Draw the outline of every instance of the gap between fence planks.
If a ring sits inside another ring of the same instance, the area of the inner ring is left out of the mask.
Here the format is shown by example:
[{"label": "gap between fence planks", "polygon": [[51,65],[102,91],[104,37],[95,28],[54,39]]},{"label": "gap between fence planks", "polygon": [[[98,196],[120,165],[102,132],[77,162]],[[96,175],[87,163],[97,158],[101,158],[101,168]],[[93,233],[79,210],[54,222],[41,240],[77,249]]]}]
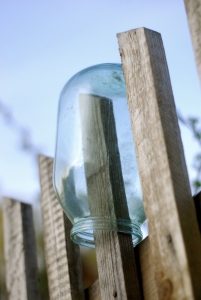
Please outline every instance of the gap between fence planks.
[{"label": "gap between fence planks", "polygon": [[[83,153],[90,211],[93,217],[105,219],[129,219],[129,216],[119,154],[112,100],[96,95],[84,94],[80,94],[79,100],[81,120],[82,136]],[[99,282],[102,299],[141,299],[141,294],[134,255],[131,235],[113,231],[101,230],[94,230],[94,237],[96,249],[96,254],[99,278]]]},{"label": "gap between fence planks", "polygon": [[6,281],[7,295],[9,300],[23,299],[24,300],[38,300],[40,299],[36,253],[34,230],[32,209],[31,205],[19,202],[8,198],[3,198],[3,210],[4,232],[4,243],[6,267]]},{"label": "gap between fence planks", "polygon": [[196,61],[198,71],[200,78],[200,83],[201,81],[201,0],[184,0],[185,5],[187,14],[189,27],[191,35],[192,42],[194,50]]},{"label": "gap between fence planks", "polygon": [[53,159],[51,158],[40,155],[39,158],[40,180],[41,184],[41,193],[42,191],[41,201],[43,221],[44,230],[45,252],[49,290],[51,300],[84,300],[84,291],[83,284],[81,260],[79,246],[73,243],[70,239],[70,232],[72,225],[64,213],[56,197],[53,187],[52,181]]},{"label": "gap between fence planks", "polygon": [[197,219],[199,227],[200,232],[201,234],[201,192],[200,192],[194,196],[194,202],[196,211]]},{"label": "gap between fence planks", "polygon": [[201,275],[201,243],[192,199],[178,123],[168,69],[162,41],[160,34],[145,28],[133,30],[118,34],[119,45],[127,91],[127,96],[131,117],[139,171],[143,193],[145,212],[148,220],[150,245],[160,299],[201,299],[201,287],[200,283]]}]

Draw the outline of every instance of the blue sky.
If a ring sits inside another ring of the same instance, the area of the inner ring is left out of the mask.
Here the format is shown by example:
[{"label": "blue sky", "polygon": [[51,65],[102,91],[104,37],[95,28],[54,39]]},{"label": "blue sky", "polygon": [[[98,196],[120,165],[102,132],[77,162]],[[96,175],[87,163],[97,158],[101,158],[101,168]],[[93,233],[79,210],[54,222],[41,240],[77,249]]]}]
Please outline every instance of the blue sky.
[{"label": "blue sky", "polygon": [[[200,103],[201,94],[187,22],[183,1],[179,0],[160,1],[156,0],[123,0],[103,0],[99,1],[91,0],[58,1],[42,0],[28,1],[0,0],[0,39],[1,43],[0,52],[0,99],[11,111],[17,122],[31,131],[33,142],[40,148],[41,152],[49,156],[54,156],[57,109],[59,94],[65,83],[77,72],[86,67],[96,64],[108,62],[115,62],[120,63],[116,33],[140,27],[146,27],[162,33],[177,109],[185,116],[197,116],[200,111]],[[0,113],[0,194],[13,197],[31,203],[37,196],[39,192],[38,170],[32,157],[21,150],[18,132],[14,127],[6,124]],[[188,130],[182,127],[182,135],[190,178],[193,178],[192,160],[197,147]]]}]

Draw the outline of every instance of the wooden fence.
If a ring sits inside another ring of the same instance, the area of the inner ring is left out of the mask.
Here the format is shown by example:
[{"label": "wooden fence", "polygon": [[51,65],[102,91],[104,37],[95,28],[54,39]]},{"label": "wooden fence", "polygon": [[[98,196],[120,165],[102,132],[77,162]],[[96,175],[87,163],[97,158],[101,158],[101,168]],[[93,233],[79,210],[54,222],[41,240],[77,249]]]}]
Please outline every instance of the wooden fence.
[{"label": "wooden fence", "polygon": [[[128,102],[131,118],[138,164],[143,194],[145,210],[149,226],[149,236],[133,249],[131,238],[125,234],[104,232],[102,238],[103,242],[96,244],[96,253],[99,277],[97,281],[84,291],[79,246],[72,243],[69,237],[72,225],[62,210],[56,198],[52,184],[52,169],[53,159],[43,156],[39,156],[39,165],[42,197],[41,202],[44,230],[45,250],[50,299],[74,300],[95,299],[117,299],[121,300],[140,299],[151,300],[164,299],[201,299],[201,242],[199,229],[201,229],[201,193],[192,199],[184,155],[164,48],[160,34],[145,28],[133,30],[118,34],[119,47],[126,84]],[[32,209],[30,205],[5,198],[3,202],[6,272],[6,279],[8,298],[12,300],[17,299],[40,300],[33,224]],[[201,22],[201,1],[189,1],[185,1],[197,62],[198,69],[201,78]]]}]

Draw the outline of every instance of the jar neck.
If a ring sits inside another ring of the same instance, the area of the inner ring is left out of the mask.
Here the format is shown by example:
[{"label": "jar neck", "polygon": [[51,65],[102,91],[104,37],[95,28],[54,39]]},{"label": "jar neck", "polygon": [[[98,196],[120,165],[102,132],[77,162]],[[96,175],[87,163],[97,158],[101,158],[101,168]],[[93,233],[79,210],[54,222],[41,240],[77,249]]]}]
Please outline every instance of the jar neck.
[{"label": "jar neck", "polygon": [[89,218],[84,218],[80,219],[76,222],[75,223],[71,231],[71,240],[77,244],[91,248],[95,248],[94,240],[93,231],[98,230],[105,231],[122,232],[120,233],[130,234],[132,237],[133,246],[135,246],[141,241],[143,237],[140,226],[139,224],[131,222],[131,220],[125,219],[113,219],[107,218],[91,217],[93,218],[87,217]]}]

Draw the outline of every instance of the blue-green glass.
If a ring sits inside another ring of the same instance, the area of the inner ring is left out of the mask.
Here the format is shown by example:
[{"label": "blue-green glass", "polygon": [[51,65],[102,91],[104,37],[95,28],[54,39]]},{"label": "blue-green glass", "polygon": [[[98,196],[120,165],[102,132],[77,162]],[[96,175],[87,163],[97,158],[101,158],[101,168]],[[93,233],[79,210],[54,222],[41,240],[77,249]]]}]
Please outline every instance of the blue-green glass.
[{"label": "blue-green glass", "polygon": [[[93,66],[83,70],[72,77],[63,88],[60,97],[58,113],[57,135],[54,165],[54,173],[53,178],[55,190],[59,201],[63,209],[73,225],[71,233],[71,239],[76,243],[89,247],[94,247],[94,243],[93,230],[115,230],[132,234],[133,244],[135,245],[141,241],[142,235],[140,227],[145,220],[141,189],[136,161],[130,117],[126,97],[125,83],[121,65],[117,64],[108,63]],[[87,187],[85,175],[82,140],[82,135],[80,115],[79,98],[79,94],[92,94],[108,98],[112,100],[120,159],[127,204],[129,212],[129,218],[121,220],[104,220],[93,216],[90,212],[89,208]]]}]

